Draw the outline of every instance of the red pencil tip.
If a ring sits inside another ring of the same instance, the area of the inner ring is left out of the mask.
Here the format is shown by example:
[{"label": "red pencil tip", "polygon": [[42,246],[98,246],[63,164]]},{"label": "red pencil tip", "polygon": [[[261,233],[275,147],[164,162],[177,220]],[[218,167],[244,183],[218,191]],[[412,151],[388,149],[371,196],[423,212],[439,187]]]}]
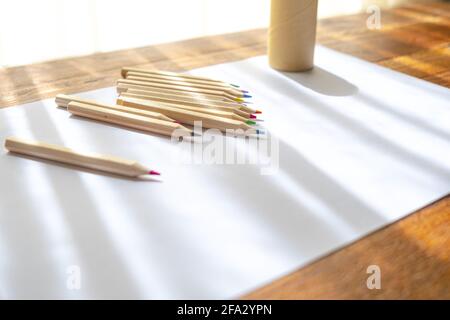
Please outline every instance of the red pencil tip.
[{"label": "red pencil tip", "polygon": [[255,114],[261,114],[262,112],[258,110],[257,111],[256,109]]},{"label": "red pencil tip", "polygon": [[257,117],[255,115],[251,114],[250,117],[252,119],[256,119]]},{"label": "red pencil tip", "polygon": [[160,173],[156,171],[152,170],[148,172],[148,174],[153,175],[160,175]]}]

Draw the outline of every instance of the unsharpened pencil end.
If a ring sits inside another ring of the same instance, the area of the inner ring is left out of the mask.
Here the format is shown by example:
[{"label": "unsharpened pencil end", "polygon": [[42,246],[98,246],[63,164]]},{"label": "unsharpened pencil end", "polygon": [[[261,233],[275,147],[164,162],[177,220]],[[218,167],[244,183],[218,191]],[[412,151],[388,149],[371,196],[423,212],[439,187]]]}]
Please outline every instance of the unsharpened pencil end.
[{"label": "unsharpened pencil end", "polygon": [[152,170],[147,173],[150,175],[160,175],[160,173],[156,171]]}]

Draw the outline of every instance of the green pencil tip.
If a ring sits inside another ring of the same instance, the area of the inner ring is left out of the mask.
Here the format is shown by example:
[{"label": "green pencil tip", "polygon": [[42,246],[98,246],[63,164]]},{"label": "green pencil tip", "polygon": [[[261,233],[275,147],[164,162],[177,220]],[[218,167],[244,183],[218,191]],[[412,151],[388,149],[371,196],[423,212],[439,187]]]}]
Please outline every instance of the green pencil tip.
[{"label": "green pencil tip", "polygon": [[256,122],[251,120],[247,120],[246,123],[246,124],[251,125],[256,125]]}]

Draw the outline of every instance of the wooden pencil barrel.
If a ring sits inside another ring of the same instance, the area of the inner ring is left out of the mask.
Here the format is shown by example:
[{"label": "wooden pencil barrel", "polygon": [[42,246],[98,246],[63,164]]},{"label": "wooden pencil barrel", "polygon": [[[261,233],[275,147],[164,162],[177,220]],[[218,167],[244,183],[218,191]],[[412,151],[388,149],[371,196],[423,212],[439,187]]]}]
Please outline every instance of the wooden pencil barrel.
[{"label": "wooden pencil barrel", "polygon": [[138,72],[143,73],[163,76],[175,78],[183,78],[188,79],[201,80],[216,83],[223,83],[222,81],[215,79],[187,74],[167,71],[155,70],[142,68],[128,67],[123,67],[121,71],[121,74],[123,78],[127,77],[128,72]]},{"label": "wooden pencil barrel", "polygon": [[250,113],[247,113],[236,108],[230,107],[217,106],[213,104],[204,103],[194,100],[193,101],[173,98],[174,97],[163,97],[155,95],[137,94],[132,93],[128,92],[124,92],[119,96],[147,100],[160,102],[174,104],[182,106],[203,108],[206,113],[208,109],[213,110],[217,110],[226,112],[233,113],[246,119],[250,118]]},{"label": "wooden pencil barrel", "polygon": [[169,106],[168,104],[160,103],[148,100],[145,100],[123,97],[117,99],[117,103],[121,105],[149,110],[157,112],[161,112],[178,121],[185,124],[194,125],[196,121],[202,121],[202,126],[205,128],[215,128],[224,131],[228,129],[234,129],[253,130],[253,128],[247,124],[241,121],[217,116],[194,111]]},{"label": "wooden pencil barrel", "polygon": [[[196,106],[191,106],[181,103],[161,101],[160,100],[146,99],[132,96],[128,98],[131,98],[144,101],[153,101],[171,107],[188,110],[197,112],[202,113],[209,114],[221,117],[228,118],[245,122],[247,119],[238,115],[233,112],[214,109]],[[127,94],[122,94],[121,97],[127,97]]]},{"label": "wooden pencil barrel", "polygon": [[29,156],[37,157],[43,159],[55,161],[63,163],[106,172],[116,174],[132,177],[146,174],[149,170],[135,161],[128,160],[110,156],[104,156],[95,154],[81,153],[75,151],[71,149],[51,144],[40,142],[30,141],[13,137],[10,137],[5,140],[5,147],[8,151]]},{"label": "wooden pencil barrel", "polygon": [[124,87],[120,85],[118,86],[118,90],[121,95],[125,92],[132,94],[146,95],[155,96],[167,99],[173,99],[205,104],[217,106],[221,106],[229,108],[241,109],[244,105],[242,103],[229,101],[225,101],[218,99],[214,96],[194,95],[185,95],[175,91],[155,91],[150,88],[150,91],[145,88]]},{"label": "wooden pencil barrel", "polygon": [[179,77],[169,76],[157,74],[144,73],[142,72],[128,71],[125,78],[127,78],[133,76],[142,77],[150,79],[173,80],[181,81],[189,83],[211,85],[220,88],[228,88],[235,89],[237,88],[229,84],[224,82],[213,82],[206,80],[189,78]]},{"label": "wooden pencil barrel", "polygon": [[161,120],[174,122],[174,120],[166,116],[159,113],[147,111],[142,110],[133,108],[128,108],[123,106],[100,103],[94,100],[86,99],[70,95],[58,94],[55,99],[56,104],[60,107],[66,108],[70,102],[76,102],[89,105],[95,106],[112,110],[120,111],[138,115]]},{"label": "wooden pencil barrel", "polygon": [[177,79],[176,80],[168,79],[157,79],[146,77],[132,75],[128,75],[126,79],[131,80],[145,82],[152,84],[159,84],[157,83],[163,84],[170,85],[187,87],[199,89],[203,89],[217,91],[222,91],[232,96],[239,97],[243,97],[244,95],[242,92],[232,88],[227,88],[220,86],[198,83],[194,83]]},{"label": "wooden pencil barrel", "polygon": [[242,99],[238,97],[233,96],[225,92],[218,90],[203,89],[197,88],[193,88],[188,86],[174,85],[169,84],[155,83],[144,81],[138,81],[125,79],[121,79],[116,82],[119,84],[127,84],[155,88],[167,90],[175,90],[180,92],[184,92],[196,94],[203,94],[215,96],[231,101],[241,101]]},{"label": "wooden pencil barrel", "polygon": [[68,111],[73,114],[78,116],[100,121],[115,124],[126,127],[169,136],[176,130],[183,131],[186,135],[190,135],[193,132],[177,123],[149,118],[133,114],[97,107],[76,102],[70,102],[68,105]]},{"label": "wooden pencil barrel", "polygon": [[201,93],[185,91],[175,90],[177,89],[155,87],[149,86],[145,83],[137,82],[125,79],[121,79],[117,81],[117,91],[119,94],[130,89],[134,89],[143,91],[156,92],[161,93],[178,95],[187,96],[193,98],[198,98],[219,101],[227,102],[232,103],[238,103],[237,101],[233,101],[223,96]]}]

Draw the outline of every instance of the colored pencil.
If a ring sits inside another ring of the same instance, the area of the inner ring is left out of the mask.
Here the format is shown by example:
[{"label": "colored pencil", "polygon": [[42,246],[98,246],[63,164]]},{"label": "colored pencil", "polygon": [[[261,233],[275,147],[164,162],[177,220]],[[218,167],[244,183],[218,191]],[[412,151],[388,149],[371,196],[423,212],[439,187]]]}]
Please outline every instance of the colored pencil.
[{"label": "colored pencil", "polygon": [[157,83],[176,86],[183,86],[192,88],[209,90],[218,91],[225,93],[234,97],[244,98],[248,98],[252,97],[247,94],[233,88],[228,88],[220,87],[212,85],[205,84],[191,83],[183,81],[167,79],[157,79],[145,77],[136,76],[132,75],[128,75],[126,79],[131,80],[151,83],[153,84]]},{"label": "colored pencil", "polygon": [[243,90],[236,87],[228,83],[198,79],[188,78],[177,76],[170,76],[152,73],[146,73],[133,71],[129,71],[124,78],[127,78],[131,76],[145,77],[146,78],[153,79],[172,80],[181,81],[186,83],[197,84],[203,84],[213,86],[224,89],[224,88],[229,89],[239,90],[239,91],[244,93],[248,93],[248,91]]},{"label": "colored pencil", "polygon": [[200,80],[216,83],[227,84],[225,85],[230,85],[233,87],[240,87],[236,85],[224,82],[220,80],[209,78],[207,77],[197,76],[189,74],[181,73],[166,71],[154,70],[142,68],[130,67],[123,67],[121,71],[121,75],[125,78],[126,77],[128,72],[136,72],[155,75],[160,75],[169,77],[189,79]]},{"label": "colored pencil", "polygon": [[59,162],[66,164],[74,165],[86,168],[129,177],[137,177],[143,175],[159,175],[159,173],[144,166],[135,161],[111,156],[100,155],[88,153],[81,153],[72,149],[52,144],[42,142],[26,140],[14,137],[10,137],[5,140],[5,148],[11,152]]},{"label": "colored pencil", "polygon": [[162,89],[168,89],[175,90],[181,92],[187,92],[201,94],[205,94],[219,97],[227,101],[232,101],[245,102],[242,98],[231,95],[222,91],[204,89],[194,88],[186,86],[182,86],[167,84],[155,83],[142,81],[138,81],[125,79],[121,79],[117,81],[117,84],[123,84],[137,85],[145,87],[150,87]]},{"label": "colored pencil", "polygon": [[195,107],[200,107],[206,109],[211,109],[218,110],[235,113],[235,114],[248,119],[253,119],[257,117],[247,112],[245,112],[235,107],[227,106],[218,106],[213,103],[206,103],[202,102],[197,99],[184,98],[181,96],[177,96],[161,94],[144,94],[134,93],[130,91],[121,92],[120,96],[128,97],[146,100],[158,101],[166,103],[171,103]]},{"label": "colored pencil", "polygon": [[170,96],[174,98],[192,101],[196,101],[200,103],[213,104],[217,106],[235,107],[242,111],[253,114],[254,113],[261,113],[259,110],[253,109],[242,103],[227,100],[227,101],[220,97],[216,96],[201,94],[197,94],[193,93],[174,90],[155,88],[143,86],[139,86],[119,83],[117,87],[117,91],[120,95],[124,92],[153,95],[157,94],[158,96],[163,95],[166,97]]},{"label": "colored pencil", "polygon": [[162,113],[172,118],[181,123],[193,125],[195,121],[202,121],[202,126],[205,128],[213,128],[225,131],[228,129],[238,130],[237,129],[245,130],[247,134],[257,134],[261,133],[259,129],[257,129],[242,121],[221,117],[184,109],[172,107],[162,103],[148,100],[144,100],[125,97],[123,97],[116,99],[118,104]]},{"label": "colored pencil", "polygon": [[71,113],[78,116],[109,123],[115,124],[126,127],[164,135],[171,136],[175,130],[182,135],[193,135],[192,130],[186,128],[179,123],[150,118],[134,114],[104,108],[76,102],[70,102],[68,105],[67,110]]},{"label": "colored pencil", "polygon": [[192,92],[182,91],[171,89],[167,89],[145,86],[147,85],[139,85],[121,82],[123,81],[118,79],[117,84],[117,91],[119,94],[130,89],[132,89],[151,92],[155,92],[175,95],[180,96],[184,96],[193,98],[206,99],[216,101],[232,103],[237,103],[239,102],[231,101],[226,98],[219,96],[204,94]]},{"label": "colored pencil", "polygon": [[[168,105],[166,106],[182,109],[189,110],[201,113],[209,114],[214,115],[221,117],[228,118],[245,122],[253,125],[257,123],[244,117],[238,115],[233,112],[226,111],[206,108],[200,107],[189,106],[182,104],[171,102],[165,102],[150,100],[151,101],[158,103],[162,105]],[[137,100],[150,101],[147,99],[142,99],[135,97],[129,97]],[[122,94],[121,97],[128,97]]]},{"label": "colored pencil", "polygon": [[56,104],[60,107],[67,108],[67,105],[71,102],[77,102],[108,109],[125,112],[157,119],[174,122],[174,120],[162,114],[154,112],[141,110],[140,109],[130,108],[118,105],[114,105],[102,103],[90,99],[86,99],[70,95],[58,94],[55,99]]}]

